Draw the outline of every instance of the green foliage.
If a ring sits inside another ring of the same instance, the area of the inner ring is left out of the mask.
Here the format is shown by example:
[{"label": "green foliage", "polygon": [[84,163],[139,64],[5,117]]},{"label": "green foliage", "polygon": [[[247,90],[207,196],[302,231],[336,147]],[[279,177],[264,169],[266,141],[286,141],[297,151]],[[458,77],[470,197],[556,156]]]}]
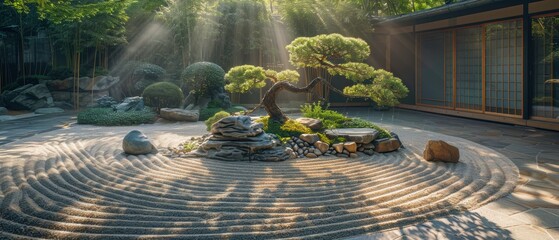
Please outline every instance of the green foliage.
[{"label": "green foliage", "polygon": [[370,49],[367,43],[361,39],[348,37],[345,37],[339,34],[331,34],[327,35],[320,35],[313,37],[300,37],[296,39],[285,48],[288,50],[291,64],[299,68],[309,67],[326,69],[332,75],[340,75],[355,81],[360,81],[371,78],[373,73],[374,69],[366,63],[361,63],[370,55]]},{"label": "green foliage", "polygon": [[272,70],[265,70],[264,68],[251,65],[244,65],[231,68],[225,76],[226,84],[225,89],[230,92],[235,92],[244,93],[254,88],[261,88],[267,85],[265,80],[269,79],[273,82],[283,81],[296,82],[299,80],[299,75],[296,71],[290,70],[286,70],[279,72]]},{"label": "green foliage", "polygon": [[328,129],[337,128],[346,121],[351,119],[338,112],[331,110],[323,109],[321,102],[318,102],[301,106],[301,111],[304,117],[319,119],[322,121],[324,127]]},{"label": "green foliage", "polygon": [[406,97],[409,91],[399,78],[393,76],[393,73],[380,69],[374,71],[374,78],[372,83],[360,83],[344,88],[344,94],[354,96],[359,96],[371,98],[380,107],[392,107],[399,104],[399,99]]},{"label": "green foliage", "polygon": [[199,147],[199,143],[196,141],[189,141],[182,144],[182,152],[190,152],[197,149]]},{"label": "green foliage", "polygon": [[226,117],[231,116],[231,114],[225,111],[220,111],[216,113],[214,113],[216,114],[209,118],[204,122],[206,126],[206,130],[209,131],[211,130],[211,126],[215,123],[222,119]]},{"label": "green foliage", "polygon": [[283,124],[273,120],[269,116],[265,116],[260,118],[255,121],[261,123],[264,125],[263,129],[266,133],[270,133],[278,135],[281,138],[295,136],[299,136],[302,134],[307,134],[312,133],[311,129],[291,119],[289,119]]},{"label": "green foliage", "polygon": [[345,128],[372,128],[378,131],[379,133],[379,137],[377,138],[386,138],[390,137],[390,133],[389,131],[374,124],[368,121],[363,120],[363,119],[356,118],[352,118],[348,120],[350,121],[343,122],[340,127]]},{"label": "green foliage", "polygon": [[226,84],[224,79],[225,73],[223,69],[219,65],[209,62],[197,62],[185,68],[183,72],[181,77],[189,91],[194,91],[196,96],[205,96],[210,95],[211,92],[221,88]]},{"label": "green foliage", "polygon": [[[349,118],[338,112],[331,110],[323,109],[320,102],[315,102],[317,103],[307,104],[301,106],[301,111],[304,117],[319,119],[322,121],[324,126],[329,129],[336,128],[372,128],[378,131],[381,138],[390,137],[390,133],[385,129],[378,126],[370,122],[357,118]],[[338,142],[342,142],[344,141],[333,140]]]},{"label": "green foliage", "polygon": [[163,68],[157,65],[149,63],[137,62],[136,61],[137,66],[134,66],[133,72],[134,76],[140,77],[146,80],[157,81],[162,79],[166,72]]},{"label": "green foliage", "polygon": [[224,110],[221,108],[204,108],[206,109],[201,109],[200,112],[199,120],[202,121],[204,121],[215,115],[218,111],[219,112]]},{"label": "green foliage", "polygon": [[155,108],[157,113],[162,108],[172,108],[179,107],[181,103],[184,96],[182,91],[179,87],[172,83],[168,82],[159,82],[148,86],[144,90],[142,96],[146,105]]},{"label": "green foliage", "polygon": [[89,124],[103,126],[125,126],[143,124],[148,123],[152,123],[155,121],[156,115],[154,112],[148,109],[141,111],[117,112],[110,108],[88,108],[83,111],[78,113],[77,118],[78,124]]},{"label": "green foliage", "polygon": [[326,135],[327,134],[321,133],[316,133],[319,137],[321,141],[330,145],[333,143],[333,140],[329,139]]}]

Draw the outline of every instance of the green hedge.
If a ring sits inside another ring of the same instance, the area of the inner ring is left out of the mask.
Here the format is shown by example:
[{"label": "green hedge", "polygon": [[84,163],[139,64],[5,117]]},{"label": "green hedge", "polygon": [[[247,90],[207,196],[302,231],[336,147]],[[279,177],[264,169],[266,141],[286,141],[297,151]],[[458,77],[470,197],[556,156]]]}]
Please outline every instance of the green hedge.
[{"label": "green hedge", "polygon": [[144,89],[142,96],[146,105],[155,108],[157,113],[162,108],[174,108],[179,107],[181,103],[184,96],[182,90],[176,85],[172,83],[168,82],[159,82],[150,85]]},{"label": "green hedge", "polygon": [[89,124],[103,126],[122,126],[137,125],[147,123],[153,123],[156,118],[156,114],[152,111],[148,109],[145,109],[141,111],[117,112],[110,108],[89,108],[77,114],[77,124]]}]

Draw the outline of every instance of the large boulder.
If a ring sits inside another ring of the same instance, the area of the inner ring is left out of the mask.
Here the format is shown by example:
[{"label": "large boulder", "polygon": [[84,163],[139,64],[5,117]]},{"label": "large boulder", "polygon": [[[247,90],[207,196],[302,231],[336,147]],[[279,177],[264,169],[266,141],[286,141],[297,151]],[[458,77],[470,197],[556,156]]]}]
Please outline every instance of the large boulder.
[{"label": "large boulder", "polygon": [[425,160],[430,161],[438,161],[456,163],[459,161],[460,156],[458,148],[449,144],[444,141],[440,140],[429,140],[427,144],[423,153]]},{"label": "large boulder", "polygon": [[126,154],[135,155],[143,155],[152,153],[155,154],[158,152],[154,145],[150,141],[146,135],[137,130],[133,130],[124,137],[122,145],[123,149]]},{"label": "large boulder", "polygon": [[274,135],[270,135],[264,132],[262,128],[262,124],[252,123],[251,117],[245,116],[231,116],[222,119],[211,126],[211,135],[206,137],[198,149],[192,154],[199,156],[228,161],[249,161],[253,160],[260,161],[281,161],[289,159],[294,153],[281,146],[281,142]]},{"label": "large boulder", "polygon": [[144,109],[144,102],[142,97],[137,96],[135,97],[129,97],[124,99],[122,103],[119,104],[114,107],[115,111],[120,112],[136,111],[140,111]]},{"label": "large boulder", "polygon": [[70,77],[63,80],[55,80],[47,81],[46,84],[50,91],[72,91],[74,84],[73,77]]},{"label": "large boulder", "polygon": [[178,108],[162,108],[160,111],[160,117],[167,120],[174,121],[179,121],[194,122],[198,121],[199,117],[199,111],[195,110],[186,110]]},{"label": "large boulder", "polygon": [[401,144],[399,140],[393,137],[389,138],[376,139],[372,142],[374,146],[374,150],[379,153],[383,153],[390,152],[397,150],[401,147]]},{"label": "large boulder", "polygon": [[320,119],[308,118],[296,118],[295,121],[302,124],[303,125],[310,128],[312,130],[317,131],[322,129],[323,128],[323,124],[321,120]]},{"label": "large boulder", "polygon": [[87,77],[83,77],[79,79],[80,85],[80,89],[86,91],[105,91],[109,89],[120,81],[120,77],[104,76],[100,76],[93,78]]},{"label": "large boulder", "polygon": [[19,91],[24,88],[17,96],[6,102],[6,107],[10,109],[19,110],[34,110],[39,108],[53,106],[53,99],[51,94],[45,84],[38,84],[30,87],[26,86],[17,89],[7,94],[10,95],[14,94],[14,91]]},{"label": "large boulder", "polygon": [[5,91],[1,96],[4,103],[6,104],[19,95],[24,91],[29,88],[33,87],[33,84],[29,84],[22,86],[10,91]]},{"label": "large boulder", "polygon": [[336,129],[330,129],[325,131],[326,136],[331,139],[334,139],[339,137],[343,137],[347,141],[355,142],[356,143],[367,144],[371,142],[376,139],[379,134],[379,132],[374,129],[370,128],[340,128]]}]

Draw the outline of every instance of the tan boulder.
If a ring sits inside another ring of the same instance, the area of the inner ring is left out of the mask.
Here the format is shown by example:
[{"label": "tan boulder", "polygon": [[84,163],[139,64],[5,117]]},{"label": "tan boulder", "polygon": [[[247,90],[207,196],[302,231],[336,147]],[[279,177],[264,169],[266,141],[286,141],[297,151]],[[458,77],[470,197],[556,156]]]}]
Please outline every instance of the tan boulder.
[{"label": "tan boulder", "polygon": [[316,134],[302,134],[298,137],[302,140],[310,144],[314,144],[316,142],[320,140],[319,136]]},{"label": "tan boulder", "polygon": [[194,122],[198,121],[199,117],[199,112],[194,110],[187,110],[175,108],[162,108],[160,111],[160,117],[167,120],[174,121],[181,121]]},{"label": "tan boulder", "polygon": [[303,125],[310,128],[311,130],[315,130],[315,131],[319,130],[323,128],[323,124],[321,120],[312,118],[297,118],[295,121],[302,124]]},{"label": "tan boulder", "polygon": [[373,141],[374,149],[376,152],[381,153],[391,152],[397,150],[401,147],[400,141],[398,139],[394,138],[385,138],[381,139],[378,139]]},{"label": "tan boulder", "polygon": [[357,144],[354,142],[345,142],[343,145],[344,149],[348,151],[350,153],[356,153],[357,151]]},{"label": "tan boulder", "polygon": [[321,141],[318,141],[314,143],[314,146],[319,150],[320,150],[321,153],[325,153],[327,152],[329,148],[329,144],[325,143]]},{"label": "tan boulder", "polygon": [[341,143],[336,143],[338,144],[333,144],[332,146],[335,150],[338,153],[342,153],[344,149],[344,145]]},{"label": "tan boulder", "polygon": [[460,157],[458,148],[449,144],[444,141],[440,140],[429,140],[427,144],[423,153],[425,160],[430,161],[438,161],[455,163],[459,162]]}]

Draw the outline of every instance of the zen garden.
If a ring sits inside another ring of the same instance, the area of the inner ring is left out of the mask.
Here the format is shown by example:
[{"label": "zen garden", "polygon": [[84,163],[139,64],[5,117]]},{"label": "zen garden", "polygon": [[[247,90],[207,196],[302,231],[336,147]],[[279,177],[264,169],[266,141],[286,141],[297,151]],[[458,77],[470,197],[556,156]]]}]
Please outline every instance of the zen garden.
[{"label": "zen garden", "polygon": [[81,0],[4,0],[0,5],[0,239],[559,239],[559,2],[553,0]]}]

